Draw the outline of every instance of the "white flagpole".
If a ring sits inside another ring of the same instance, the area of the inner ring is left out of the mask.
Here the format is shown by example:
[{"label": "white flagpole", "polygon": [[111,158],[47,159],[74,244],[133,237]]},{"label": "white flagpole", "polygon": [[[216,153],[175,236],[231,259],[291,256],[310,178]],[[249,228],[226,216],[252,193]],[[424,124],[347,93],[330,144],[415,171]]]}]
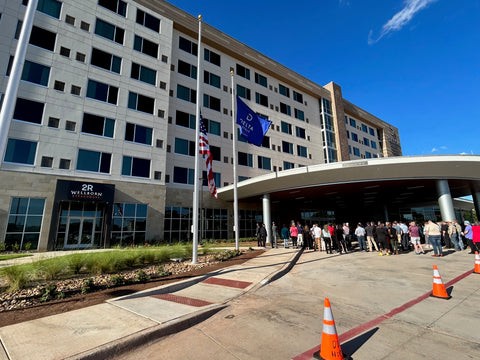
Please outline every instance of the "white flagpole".
[{"label": "white flagpole", "polygon": [[202,56],[201,49],[201,33],[202,17],[200,14],[198,17],[199,24],[198,33],[197,60],[197,78],[196,101],[196,109],[195,154],[194,182],[193,205],[193,214],[192,223],[193,241],[192,260],[192,264],[198,264],[198,239],[199,231],[198,233],[199,217],[199,196],[200,186],[199,171],[200,173],[199,164],[199,157],[200,159],[199,151],[200,105],[201,98],[200,89],[201,84],[200,79],[202,73],[201,68],[201,60]]},{"label": "white flagpole", "polygon": [[238,205],[237,182],[237,164],[236,141],[237,134],[236,131],[235,122],[236,115],[235,98],[234,77],[234,73],[232,69],[231,74],[232,100],[232,124],[233,146],[233,167],[234,189],[234,226],[235,242],[235,246],[236,250],[239,250],[239,238],[238,215]]},{"label": "white flagpole", "polygon": [[37,8],[38,0],[30,0],[27,6],[16,49],[9,78],[5,92],[2,109],[0,113],[0,165],[3,161],[3,155],[5,151],[11,119],[13,115],[16,102],[16,98],[21,77],[27,49],[33,23],[35,12]]}]

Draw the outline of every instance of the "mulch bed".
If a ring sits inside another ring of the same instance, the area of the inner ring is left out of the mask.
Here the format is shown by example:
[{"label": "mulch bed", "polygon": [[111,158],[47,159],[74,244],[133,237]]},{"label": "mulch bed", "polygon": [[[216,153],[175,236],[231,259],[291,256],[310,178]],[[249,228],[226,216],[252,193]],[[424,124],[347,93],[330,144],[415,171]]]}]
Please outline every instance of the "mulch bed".
[{"label": "mulch bed", "polygon": [[246,251],[241,255],[231,259],[201,267],[193,270],[159,278],[152,279],[144,283],[136,283],[107,289],[85,294],[80,294],[60,300],[53,300],[41,303],[39,302],[32,306],[24,308],[0,312],[0,326],[6,326],[66,312],[102,303],[109,299],[168,284],[206,274],[229,266],[241,264],[261,254],[264,250]]}]

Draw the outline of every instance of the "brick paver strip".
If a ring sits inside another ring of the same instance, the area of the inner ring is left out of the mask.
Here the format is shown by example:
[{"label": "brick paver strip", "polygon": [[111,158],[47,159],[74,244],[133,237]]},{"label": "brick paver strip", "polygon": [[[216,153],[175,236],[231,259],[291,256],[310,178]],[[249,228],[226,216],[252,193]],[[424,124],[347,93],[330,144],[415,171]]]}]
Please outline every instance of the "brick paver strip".
[{"label": "brick paver strip", "polygon": [[186,297],[176,295],[167,293],[167,294],[154,295],[153,298],[161,299],[162,300],[169,301],[195,307],[201,307],[213,304],[213,303],[202,300]]},{"label": "brick paver strip", "polygon": [[219,285],[231,287],[235,288],[244,289],[252,284],[251,282],[246,282],[242,281],[225,279],[213,277],[209,277],[211,278],[206,279],[203,283]]}]

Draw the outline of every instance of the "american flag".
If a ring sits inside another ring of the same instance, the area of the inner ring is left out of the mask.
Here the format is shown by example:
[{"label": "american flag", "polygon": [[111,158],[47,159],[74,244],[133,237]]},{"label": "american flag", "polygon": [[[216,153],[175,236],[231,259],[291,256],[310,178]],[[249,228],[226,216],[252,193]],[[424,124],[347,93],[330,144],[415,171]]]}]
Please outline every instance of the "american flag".
[{"label": "american flag", "polygon": [[217,199],[217,192],[213,175],[212,164],[213,157],[210,151],[207,133],[201,114],[200,115],[199,149],[199,153],[203,155],[207,155],[205,158],[207,171],[208,185],[210,193]]}]

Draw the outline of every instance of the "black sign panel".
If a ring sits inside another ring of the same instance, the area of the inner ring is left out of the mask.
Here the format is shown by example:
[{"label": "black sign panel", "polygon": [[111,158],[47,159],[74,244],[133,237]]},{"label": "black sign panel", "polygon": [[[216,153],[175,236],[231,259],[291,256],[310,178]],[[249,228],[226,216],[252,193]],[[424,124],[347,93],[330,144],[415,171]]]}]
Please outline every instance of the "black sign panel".
[{"label": "black sign panel", "polygon": [[58,180],[57,183],[56,196],[56,200],[88,201],[103,202],[113,203],[114,197],[115,186],[110,184],[94,183],[86,181],[78,181]]}]

